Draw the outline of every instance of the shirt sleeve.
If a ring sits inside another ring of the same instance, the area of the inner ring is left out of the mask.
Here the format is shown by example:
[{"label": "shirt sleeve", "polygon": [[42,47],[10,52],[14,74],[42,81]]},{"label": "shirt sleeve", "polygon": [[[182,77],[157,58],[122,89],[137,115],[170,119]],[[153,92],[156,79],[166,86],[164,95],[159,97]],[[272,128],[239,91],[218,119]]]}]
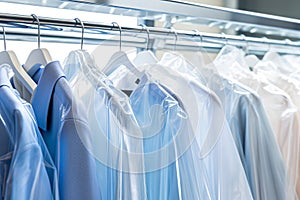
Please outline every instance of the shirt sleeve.
[{"label": "shirt sleeve", "polygon": [[[52,193],[52,189],[45,166],[43,160],[43,155],[40,148],[37,143],[32,142],[25,145],[21,141],[25,140],[15,140],[15,150],[13,154],[10,170],[8,175],[5,199],[27,200],[30,199],[53,199]],[[14,114],[14,127],[15,136],[20,136],[21,137],[27,134],[35,134],[35,132],[29,132],[34,130],[28,123],[24,121],[24,117],[18,110]]]}]

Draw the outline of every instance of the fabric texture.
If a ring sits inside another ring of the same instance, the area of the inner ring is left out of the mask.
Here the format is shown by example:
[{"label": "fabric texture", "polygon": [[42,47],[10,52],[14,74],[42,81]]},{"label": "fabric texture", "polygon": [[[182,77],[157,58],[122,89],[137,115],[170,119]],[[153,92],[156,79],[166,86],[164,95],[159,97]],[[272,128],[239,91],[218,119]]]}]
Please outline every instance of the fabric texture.
[{"label": "fabric texture", "polygon": [[294,192],[289,190],[289,179],[277,141],[265,109],[261,100],[256,92],[248,87],[237,82],[232,75],[233,72],[238,70],[243,71],[245,76],[247,68],[246,65],[241,66],[240,63],[243,63],[243,55],[240,50],[230,46],[226,46],[221,51],[215,60],[214,63],[218,73],[213,73],[203,70],[203,74],[206,74],[209,86],[217,93],[223,103],[229,124],[236,140],[237,145],[240,150],[240,154],[249,182],[254,199],[289,199],[293,198]]},{"label": "fabric texture", "polygon": [[[300,173],[299,169],[300,163],[300,127],[299,123],[300,115],[300,105],[299,101],[300,93],[300,89],[297,85],[297,81],[291,79],[284,75],[276,74],[275,73],[257,69],[256,73],[261,76],[265,77],[273,84],[284,91],[288,97],[285,101],[286,101],[275,107],[276,106],[269,107],[269,110],[273,111],[275,108],[286,108],[280,117],[282,118],[281,123],[277,123],[281,129],[277,134],[277,140],[280,146],[283,157],[285,160],[287,168],[291,181],[291,183],[294,187],[297,193],[297,200],[300,195]],[[274,119],[275,115],[271,113],[269,118]],[[266,104],[271,105],[266,102]]]},{"label": "fabric texture", "polygon": [[129,98],[120,91],[115,88],[106,77],[94,68],[95,66],[92,59],[88,53],[83,51],[72,51],[65,60],[64,69],[69,80],[74,96],[83,107],[88,116],[87,120],[88,124],[92,131],[92,148],[90,151],[96,159],[97,172],[98,182],[102,190],[102,199],[147,199],[145,184],[143,146],[142,133],[130,105]]},{"label": "fabric texture", "polygon": [[31,103],[41,132],[48,149],[58,171],[59,195],[60,199],[70,199],[74,200],[78,199],[101,199],[101,192],[97,181],[96,166],[94,157],[83,144],[83,140],[87,144],[91,144],[91,133],[86,120],[86,115],[84,111],[74,98],[68,82],[58,61],[49,63],[46,67],[33,67],[32,77],[38,85],[32,96]]},{"label": "fabric texture", "polygon": [[[172,161],[175,156],[176,160],[165,168],[158,169],[152,172],[146,174],[147,184],[147,194],[153,195],[153,199],[170,199],[169,197],[176,199],[252,199],[252,197],[246,177],[233,139],[226,121],[222,107],[217,97],[204,86],[186,77],[182,76],[175,71],[162,65],[156,65],[152,66],[144,66],[139,70],[145,70],[145,75],[141,77],[136,77],[123,67],[112,73],[109,77],[117,87],[124,89],[128,88],[133,89],[130,99],[132,107],[145,136],[153,136],[144,138],[145,158],[145,168],[154,166],[148,162],[147,153],[160,152],[161,157],[155,156],[153,162],[161,164],[166,160]],[[167,147],[171,146],[169,153],[163,154],[162,151]],[[177,174],[176,178],[171,179],[169,174]],[[137,87],[135,81],[138,78],[139,82]]]},{"label": "fabric texture", "polygon": [[9,66],[0,66],[0,132],[1,136],[0,155],[0,183],[1,199],[21,200],[50,199],[58,199],[57,176],[57,172],[52,160],[43,141],[34,116],[32,108],[29,104],[20,98],[18,93],[13,89],[9,81],[8,72]]}]

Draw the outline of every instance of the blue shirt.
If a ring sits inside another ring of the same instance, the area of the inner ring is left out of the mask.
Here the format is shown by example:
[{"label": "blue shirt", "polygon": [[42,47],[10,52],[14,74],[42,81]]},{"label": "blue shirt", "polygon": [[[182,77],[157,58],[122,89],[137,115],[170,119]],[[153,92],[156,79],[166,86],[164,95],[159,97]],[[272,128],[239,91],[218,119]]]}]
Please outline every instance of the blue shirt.
[{"label": "blue shirt", "polygon": [[[200,88],[196,86],[189,88],[199,95],[199,99],[207,108],[203,107],[200,119],[202,125],[199,131],[203,133],[195,132],[191,125],[189,115],[186,111],[184,102],[179,102],[180,98],[169,89],[162,85],[150,80],[144,82],[142,78],[139,87],[133,91],[130,97],[132,107],[145,135],[144,139],[146,180],[148,199],[216,199],[220,198],[227,199],[233,199],[239,197],[246,199],[252,199],[248,185],[232,139],[226,121],[219,130],[216,127],[215,131],[220,131],[215,137],[208,135],[206,139],[202,137],[214,122],[210,120],[216,120],[223,116],[220,107],[218,103],[205,98],[207,94]],[[223,160],[230,157],[230,165]],[[235,172],[237,177],[228,176]],[[233,185],[226,185],[228,181]],[[236,195],[232,190],[236,190]],[[220,119],[218,122],[223,123]]]},{"label": "blue shirt", "polygon": [[[180,199],[252,199],[251,191],[230,130],[224,114],[223,109],[218,97],[211,91],[195,80],[173,70],[169,67],[165,67],[161,65],[155,65],[142,67],[151,75],[152,79],[147,82],[142,80],[137,89],[130,96],[132,106],[141,127],[144,127],[145,139],[145,149],[153,153],[160,152],[157,156],[152,156],[145,152],[145,167],[149,176],[153,176],[150,183],[147,178],[147,192],[155,199],[164,198],[168,199],[168,195],[172,195],[169,191],[174,191],[179,195],[171,198]],[[125,85],[130,88],[134,88],[134,81],[137,77],[132,78],[133,74],[127,73],[115,71],[112,80],[114,83],[121,83],[119,87]],[[176,179],[169,179],[164,175],[172,172],[165,172],[172,169],[174,163],[176,166]],[[170,149],[169,153],[163,154],[160,150],[164,149],[169,144],[173,144]],[[174,161],[174,150],[176,149],[175,161],[166,166],[166,162]],[[163,194],[151,193],[152,187],[155,191],[159,190]],[[155,164],[169,168],[155,168]],[[181,66],[185,62],[177,62]],[[174,189],[176,184],[178,190]],[[175,184],[171,183],[173,180]]]},{"label": "blue shirt", "polygon": [[249,183],[254,199],[285,199],[287,194],[287,176],[282,157],[269,121],[261,101],[257,95],[242,87],[238,84],[222,78],[215,76],[211,77],[211,85],[220,97],[224,105],[226,116],[233,134]]},{"label": "blue shirt", "polygon": [[97,180],[95,158],[90,154],[86,145],[91,143],[91,133],[86,121],[86,116],[82,108],[73,97],[71,89],[58,62],[51,62],[44,68],[35,66],[30,70],[30,74],[38,85],[32,97],[32,106],[36,115],[38,124],[48,149],[58,171],[59,193],[60,199],[74,200],[91,199],[101,199],[101,194]]},{"label": "blue shirt", "polygon": [[0,66],[0,133],[1,137],[0,148],[0,185],[1,199],[14,199],[18,200],[39,199],[58,199],[57,182],[57,172],[52,160],[42,139],[33,114],[33,111],[30,105],[21,99],[16,91],[12,87],[8,78],[7,66]]},{"label": "blue shirt", "polygon": [[145,185],[143,155],[143,141],[141,140],[142,134],[132,110],[127,96],[113,87],[109,81],[105,79],[104,75],[93,69],[93,62],[86,62],[90,59],[90,55],[83,51],[74,51],[66,58],[64,69],[69,80],[75,98],[83,105],[84,109],[88,116],[88,124],[92,131],[92,145],[90,150],[97,160],[97,176],[101,189],[102,199],[137,199],[147,199]]},{"label": "blue shirt", "polygon": [[[161,62],[168,63],[168,67],[179,72],[191,80],[204,83],[210,87],[218,96],[222,103],[230,129],[239,153],[249,184],[254,199],[287,199],[287,178],[286,173],[281,155],[264,108],[258,96],[252,92],[233,81],[224,79],[217,73],[213,71],[213,67],[209,68],[199,65],[194,66],[175,55],[169,53],[164,56]],[[232,56],[235,54],[229,54],[222,59],[218,69],[227,71],[225,64],[232,59],[235,61],[239,59]],[[204,76],[207,81],[203,78]]]},{"label": "blue shirt", "polygon": [[176,163],[177,156],[176,149],[176,142],[173,142],[178,130],[181,128],[181,118],[176,115],[179,114],[184,114],[177,101],[170,95],[159,85],[152,82],[147,82],[143,77],[140,82],[138,88],[134,90],[130,97],[131,105],[139,124],[142,129],[144,136],[145,169],[146,173],[146,181],[147,195],[148,199],[180,199],[180,183],[177,176],[177,173],[183,172],[176,168]]}]

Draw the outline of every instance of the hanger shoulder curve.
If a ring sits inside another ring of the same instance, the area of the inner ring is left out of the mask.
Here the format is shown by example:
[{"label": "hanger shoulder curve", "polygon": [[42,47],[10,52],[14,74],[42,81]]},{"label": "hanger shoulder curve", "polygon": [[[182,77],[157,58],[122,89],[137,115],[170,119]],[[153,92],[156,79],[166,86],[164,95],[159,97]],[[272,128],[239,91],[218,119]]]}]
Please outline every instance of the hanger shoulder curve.
[{"label": "hanger shoulder curve", "polygon": [[29,91],[32,94],[36,87],[36,84],[27,73],[23,68],[17,58],[16,54],[12,51],[3,51],[1,52],[0,53],[0,63],[2,64],[6,64],[10,65],[18,79],[21,80],[24,85]]},{"label": "hanger shoulder curve", "polygon": [[126,66],[128,69],[138,77],[142,76],[142,74],[137,68],[129,59],[126,53],[122,51],[120,51],[113,54],[113,55],[110,59],[108,63],[103,69],[102,71],[107,75],[109,75],[119,67],[122,65]]},{"label": "hanger shoulder curve", "polygon": [[124,63],[123,61],[126,60],[126,56],[124,52],[120,51],[119,51],[115,53],[114,53],[106,65],[103,69],[102,71],[106,74],[110,75],[113,71],[117,69],[117,67],[118,67]]},{"label": "hanger shoulder curve", "polygon": [[38,48],[40,49],[35,49],[31,51],[23,67],[27,71],[33,66],[37,64],[46,65],[52,61],[51,55],[50,54],[48,50],[44,48]]},{"label": "hanger shoulder curve", "polygon": [[148,64],[150,65],[158,63],[158,59],[156,57],[153,53],[152,51],[146,50],[148,51],[143,51],[139,53],[138,53],[133,61],[134,64],[138,67],[142,66],[143,65]]}]

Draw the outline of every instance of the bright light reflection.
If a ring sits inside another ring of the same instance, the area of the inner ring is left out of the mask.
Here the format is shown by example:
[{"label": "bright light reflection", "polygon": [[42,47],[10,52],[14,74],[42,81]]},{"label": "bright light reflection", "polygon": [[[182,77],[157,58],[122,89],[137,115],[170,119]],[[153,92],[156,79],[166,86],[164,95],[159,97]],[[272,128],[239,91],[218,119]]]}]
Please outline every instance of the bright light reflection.
[{"label": "bright light reflection", "polygon": [[[81,11],[75,10],[61,9],[69,4],[66,2],[62,3],[59,8],[44,7],[10,3],[0,2],[1,13],[5,13],[23,15],[28,15],[35,14],[40,17],[58,18],[65,19],[71,19],[78,18],[83,21],[100,22],[106,23],[117,22],[120,26],[124,25],[129,26],[135,26],[137,23],[137,18],[133,17],[121,16],[100,13]],[[80,48],[80,40],[77,44],[51,43],[43,42],[42,38],[41,47],[43,48],[47,48],[51,55],[54,60],[58,60],[63,62],[65,58],[69,53],[70,51],[75,50]],[[33,42],[17,41],[7,40],[7,49],[12,50],[16,53],[18,60],[22,63],[26,62],[27,57],[31,51],[37,47],[37,43]],[[84,44],[84,49],[91,52],[98,46],[96,45],[88,45]],[[0,51],[4,50],[3,49],[3,45],[0,44]],[[43,2],[47,3],[47,0],[43,0]],[[58,35],[64,33],[57,32]],[[0,36],[1,41],[3,36]],[[115,48],[118,49],[118,47]]]}]

